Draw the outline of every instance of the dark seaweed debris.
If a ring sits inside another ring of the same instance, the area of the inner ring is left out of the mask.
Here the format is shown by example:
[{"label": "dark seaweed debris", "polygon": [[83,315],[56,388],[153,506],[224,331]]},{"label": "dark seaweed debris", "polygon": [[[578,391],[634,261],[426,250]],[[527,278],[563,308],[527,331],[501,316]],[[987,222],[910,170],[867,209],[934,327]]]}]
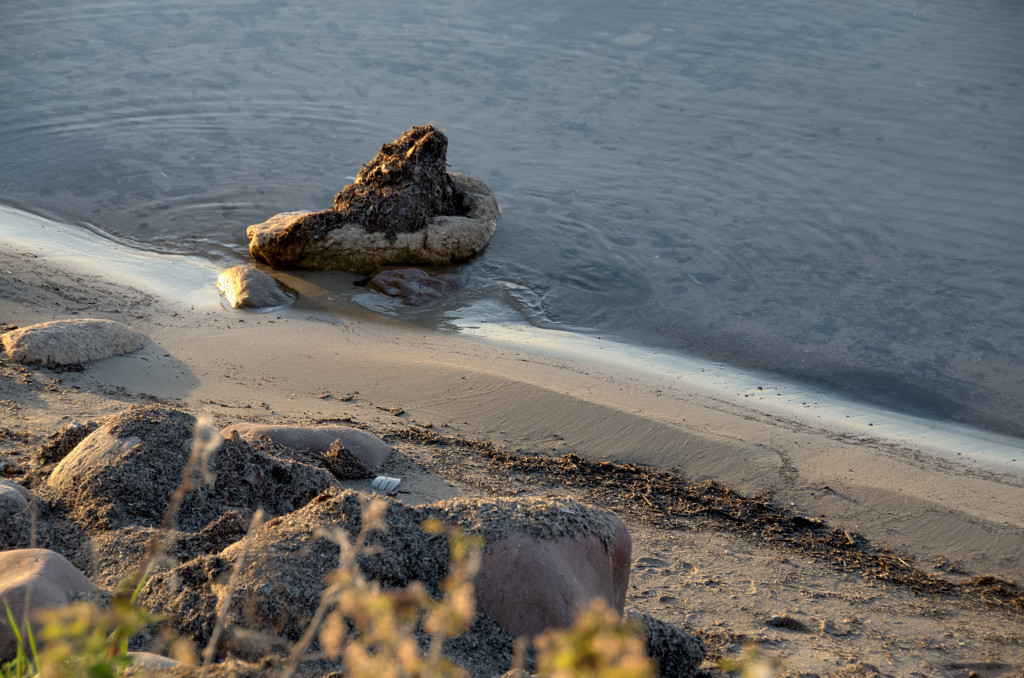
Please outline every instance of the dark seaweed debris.
[{"label": "dark seaweed debris", "polygon": [[345,187],[334,197],[333,210],[346,213],[351,221],[359,223],[369,232],[381,232],[391,235],[422,230],[434,216],[456,214],[455,193],[451,180],[447,173],[446,157],[448,142],[446,135],[432,125],[413,127],[393,142],[384,145],[372,161],[361,168],[355,182]]},{"label": "dark seaweed debris", "polygon": [[979,576],[955,583],[913,567],[911,557],[903,557],[856,534],[816,518],[801,515],[774,503],[770,497],[747,497],[714,481],[689,482],[679,473],[647,466],[588,460],[573,453],[554,458],[498,448],[489,442],[468,440],[409,427],[388,433],[393,438],[434,446],[435,471],[453,478],[463,474],[467,458],[475,458],[489,465],[489,475],[502,479],[500,487],[492,488],[505,494],[528,488],[535,492],[539,486],[573,488],[581,493],[580,499],[659,528],[717,529],[737,533],[750,541],[806,554],[826,562],[837,571],[853,573],[910,589],[914,593],[958,596],[964,604],[972,602],[1011,609],[1024,614],[1024,592],[1016,583],[991,576]]}]

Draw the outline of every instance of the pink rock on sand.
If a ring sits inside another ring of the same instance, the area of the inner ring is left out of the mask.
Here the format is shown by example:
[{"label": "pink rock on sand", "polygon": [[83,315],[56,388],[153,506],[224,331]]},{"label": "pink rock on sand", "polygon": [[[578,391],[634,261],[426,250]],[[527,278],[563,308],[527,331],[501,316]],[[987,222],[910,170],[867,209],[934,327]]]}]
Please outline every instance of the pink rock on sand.
[{"label": "pink rock on sand", "polygon": [[577,613],[597,597],[603,598],[621,614],[624,609],[631,562],[631,538],[625,526],[617,516],[610,516],[615,522],[615,532],[609,549],[596,534],[539,539],[520,533],[511,535],[495,542],[486,549],[476,581],[477,604],[510,635],[531,637],[551,627],[564,628],[572,625]]},{"label": "pink rock on sand", "polygon": [[[97,588],[61,554],[45,549],[20,549],[0,552],[0,601],[5,601],[10,607],[15,619],[21,621],[40,610],[67,604],[75,594],[92,592]],[[11,659],[16,653],[16,642],[12,630],[5,621],[0,626],[0,660]]]},{"label": "pink rock on sand", "polygon": [[242,439],[251,440],[259,436],[266,437],[279,444],[290,448],[321,453],[326,453],[335,441],[347,449],[372,472],[378,470],[394,451],[392,447],[378,437],[358,429],[342,426],[323,426],[313,427],[265,425],[248,423],[239,423],[223,428],[220,434],[227,439],[236,431]]}]

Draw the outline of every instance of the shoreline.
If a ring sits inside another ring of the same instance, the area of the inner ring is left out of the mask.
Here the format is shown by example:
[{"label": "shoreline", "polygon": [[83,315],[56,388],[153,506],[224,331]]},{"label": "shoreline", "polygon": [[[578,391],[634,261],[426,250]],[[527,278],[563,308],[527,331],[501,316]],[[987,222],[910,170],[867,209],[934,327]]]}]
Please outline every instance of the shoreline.
[{"label": "shoreline", "polygon": [[[432,331],[354,307],[339,316],[310,293],[295,306],[264,314],[226,310],[218,301],[215,266],[183,258],[111,251],[85,265],[72,244],[49,254],[36,241],[35,250],[0,226],[0,323],[22,325],[75,316],[117,319],[148,336],[152,342],[140,351],[64,372],[18,367],[5,358],[5,452],[29,449],[71,419],[100,419],[137,402],[166,402],[222,420],[295,421],[354,421],[373,430],[408,430],[478,441],[506,450],[555,460],[571,453],[591,462],[645,464],[691,483],[713,481],[746,497],[824,522],[922,569],[957,581],[981,575],[1024,580],[1024,477],[1021,473],[981,469],[909,444],[808,423],[731,401],[678,377],[647,374],[613,362],[586,361]],[[766,606],[812,608],[807,591],[850,586],[850,597],[815,615],[841,615],[843,606],[864,604],[850,618],[868,618],[880,604],[900,620],[919,604],[966,616],[964,627],[1004,628],[1008,612],[975,610],[937,598],[909,603],[910,591],[853,574],[833,584],[828,564],[745,536],[694,528],[649,531],[640,518],[629,526],[635,533],[633,602],[713,637],[714,615],[724,618],[723,649],[737,644],[737,637],[759,638],[751,629]],[[791,668],[822,669],[841,642],[878,643],[869,632],[859,636],[852,627],[846,635],[821,632],[814,642],[790,639],[777,647]],[[505,483],[493,466],[475,470],[473,459],[459,457],[436,475],[460,489],[488,486],[527,492],[530,483]],[[127,286],[132,260],[158,279],[178,270],[178,293]],[[993,653],[1024,666],[1024,652],[1003,641],[986,645],[982,634],[959,652],[970,658]],[[183,265],[211,271],[208,286],[188,286]],[[734,609],[727,596],[751,596],[750,610]],[[651,567],[649,559],[689,563],[691,568]],[[419,452],[423,468],[430,467],[429,434]],[[424,482],[431,492],[448,492],[439,481]],[[552,476],[544,491],[558,493],[558,477]],[[310,292],[317,290],[315,276],[302,282]]]},{"label": "shoreline", "polygon": [[[24,263],[51,265],[139,289],[173,310],[167,319],[147,319],[141,329],[191,373],[192,389],[152,383],[151,394],[192,403],[242,399],[249,384],[215,377],[218,364],[231,364],[246,372],[262,361],[268,378],[281,382],[290,399],[311,406],[310,396],[334,390],[329,382],[344,375],[348,389],[377,401],[394,400],[414,416],[461,423],[474,438],[482,433],[506,443],[517,439],[546,446],[553,434],[595,459],[650,464],[701,479],[715,479],[746,493],[772,493],[810,515],[850,518],[852,506],[823,500],[819,487],[832,487],[836,496],[884,497],[934,516],[951,506],[972,519],[1004,521],[1024,536],[1024,505],[1013,506],[1024,494],[1024,444],[1022,440],[1019,472],[1003,459],[958,459],[952,449],[884,437],[883,427],[840,427],[835,416],[822,422],[793,411],[745,403],[733,381],[723,385],[657,373],[658,365],[639,365],[636,359],[595,360],[604,343],[557,332],[531,329],[516,343],[507,340],[523,329],[500,328],[481,339],[433,331],[356,306],[335,306],[317,283],[317,275],[278,274],[301,294],[295,305],[265,314],[225,309],[214,284],[218,269],[212,264],[192,257],[160,255],[100,242],[65,226],[27,215],[71,240],[57,248],[42,247],[40,239],[24,236],[11,243],[9,214],[0,213],[0,251],[18,250],[34,256]],[[105,360],[88,371],[126,390],[138,390],[140,361],[132,355]],[[918,519],[916,530],[898,530],[909,547],[933,551],[921,534],[940,536]],[[891,532],[882,522],[857,509],[858,531]],[[324,371],[316,356],[331,356],[338,362]],[[961,482],[936,481],[928,475],[936,471]],[[305,351],[291,352],[295,336],[302,336]],[[979,496],[991,496],[1001,508],[986,506]],[[363,354],[358,357],[338,352],[341,345]],[[223,344],[237,341],[249,356]],[[998,574],[1014,578],[1016,565]],[[32,322],[54,319],[42,313]],[[970,556],[956,548],[956,560]],[[562,422],[564,412],[578,421]]]},{"label": "shoreline", "polygon": [[[665,349],[646,347],[595,331],[584,333],[534,327],[514,317],[509,310],[485,301],[450,312],[442,322],[410,322],[389,313],[388,297],[378,307],[355,300],[339,302],[331,289],[337,278],[360,277],[342,272],[279,271],[251,262],[301,292],[298,307],[328,318],[357,317],[362,320],[396,321],[448,335],[452,334],[436,325],[454,328],[454,335],[553,359],[588,364],[598,363],[624,373],[632,373],[670,387],[683,387],[765,416],[781,417],[846,436],[867,437],[908,445],[948,460],[981,464],[978,468],[997,473],[1024,473],[1024,439],[959,423],[914,416],[859,402],[816,386],[771,373],[742,368]],[[194,256],[156,253],[127,245],[0,203],[0,244],[20,247],[68,268],[103,276],[180,304],[209,311],[224,308],[222,299],[209,280],[222,270],[216,263]],[[46,229],[56,236],[25,235],[31,229]]]}]

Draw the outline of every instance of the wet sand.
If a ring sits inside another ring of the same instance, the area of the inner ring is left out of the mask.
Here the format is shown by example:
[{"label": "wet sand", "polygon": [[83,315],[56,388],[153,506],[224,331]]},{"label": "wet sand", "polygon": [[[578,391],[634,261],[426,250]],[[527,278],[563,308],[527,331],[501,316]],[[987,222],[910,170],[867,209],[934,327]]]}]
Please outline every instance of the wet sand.
[{"label": "wet sand", "polygon": [[[1024,665],[1020,628],[1024,602],[1010,580],[1020,580],[1024,551],[1024,477],[934,455],[912,445],[850,434],[740,406],[690,384],[596,364],[551,357],[434,332],[354,308],[341,316],[324,312],[311,292],[295,307],[265,314],[230,312],[217,304],[211,275],[208,291],[185,296],[140,289],[112,279],[137,256],[108,248],[108,262],[84,262],[11,237],[0,241],[0,324],[6,328],[72,316],[116,319],[147,335],[152,342],[137,353],[93,363],[78,372],[28,368],[2,358],[0,452],[15,480],[32,469],[31,453],[50,433],[72,420],[98,420],[137,402],[168,402],[222,422],[353,422],[386,436],[401,452],[393,471],[403,477],[406,501],[429,501],[454,494],[492,495],[526,493],[575,497],[618,511],[634,534],[634,570],[627,605],[700,633],[716,653],[735,654],[745,642],[759,642],[767,654],[781,657],[786,669],[824,673],[857,661],[870,661],[886,674],[999,675]],[[180,259],[174,266],[206,267]]]}]

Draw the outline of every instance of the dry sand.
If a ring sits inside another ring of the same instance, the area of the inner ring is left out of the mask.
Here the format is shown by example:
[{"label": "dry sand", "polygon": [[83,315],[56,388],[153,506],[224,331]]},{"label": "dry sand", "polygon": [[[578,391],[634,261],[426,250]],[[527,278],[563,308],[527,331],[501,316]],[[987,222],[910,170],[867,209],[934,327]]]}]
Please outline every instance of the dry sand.
[{"label": "dry sand", "polygon": [[858,661],[873,664],[885,675],[996,676],[1024,670],[1024,598],[1011,580],[1021,580],[1024,549],[1024,477],[928,454],[928,450],[830,430],[744,408],[688,385],[600,365],[550,358],[422,329],[356,309],[338,316],[316,308],[314,283],[285,277],[306,299],[295,307],[266,315],[226,310],[214,302],[216,271],[210,269],[209,293],[165,296],[131,287],[97,271],[138,269],[137,255],[106,249],[106,262],[71,258],[0,233],[0,329],[71,317],[109,318],[123,322],[152,339],[141,351],[64,371],[25,367],[0,358],[0,466],[15,481],[32,468],[34,451],[52,432],[72,421],[98,420],[137,402],[172,402],[224,425],[242,420],[269,423],[350,423],[385,436],[400,452],[384,471],[403,478],[399,497],[410,503],[454,496],[525,494],[572,496],[620,513],[634,535],[634,568],[626,606],[683,626],[707,640],[712,655],[735,655],[746,643],[757,643],[791,672],[828,673]]}]

